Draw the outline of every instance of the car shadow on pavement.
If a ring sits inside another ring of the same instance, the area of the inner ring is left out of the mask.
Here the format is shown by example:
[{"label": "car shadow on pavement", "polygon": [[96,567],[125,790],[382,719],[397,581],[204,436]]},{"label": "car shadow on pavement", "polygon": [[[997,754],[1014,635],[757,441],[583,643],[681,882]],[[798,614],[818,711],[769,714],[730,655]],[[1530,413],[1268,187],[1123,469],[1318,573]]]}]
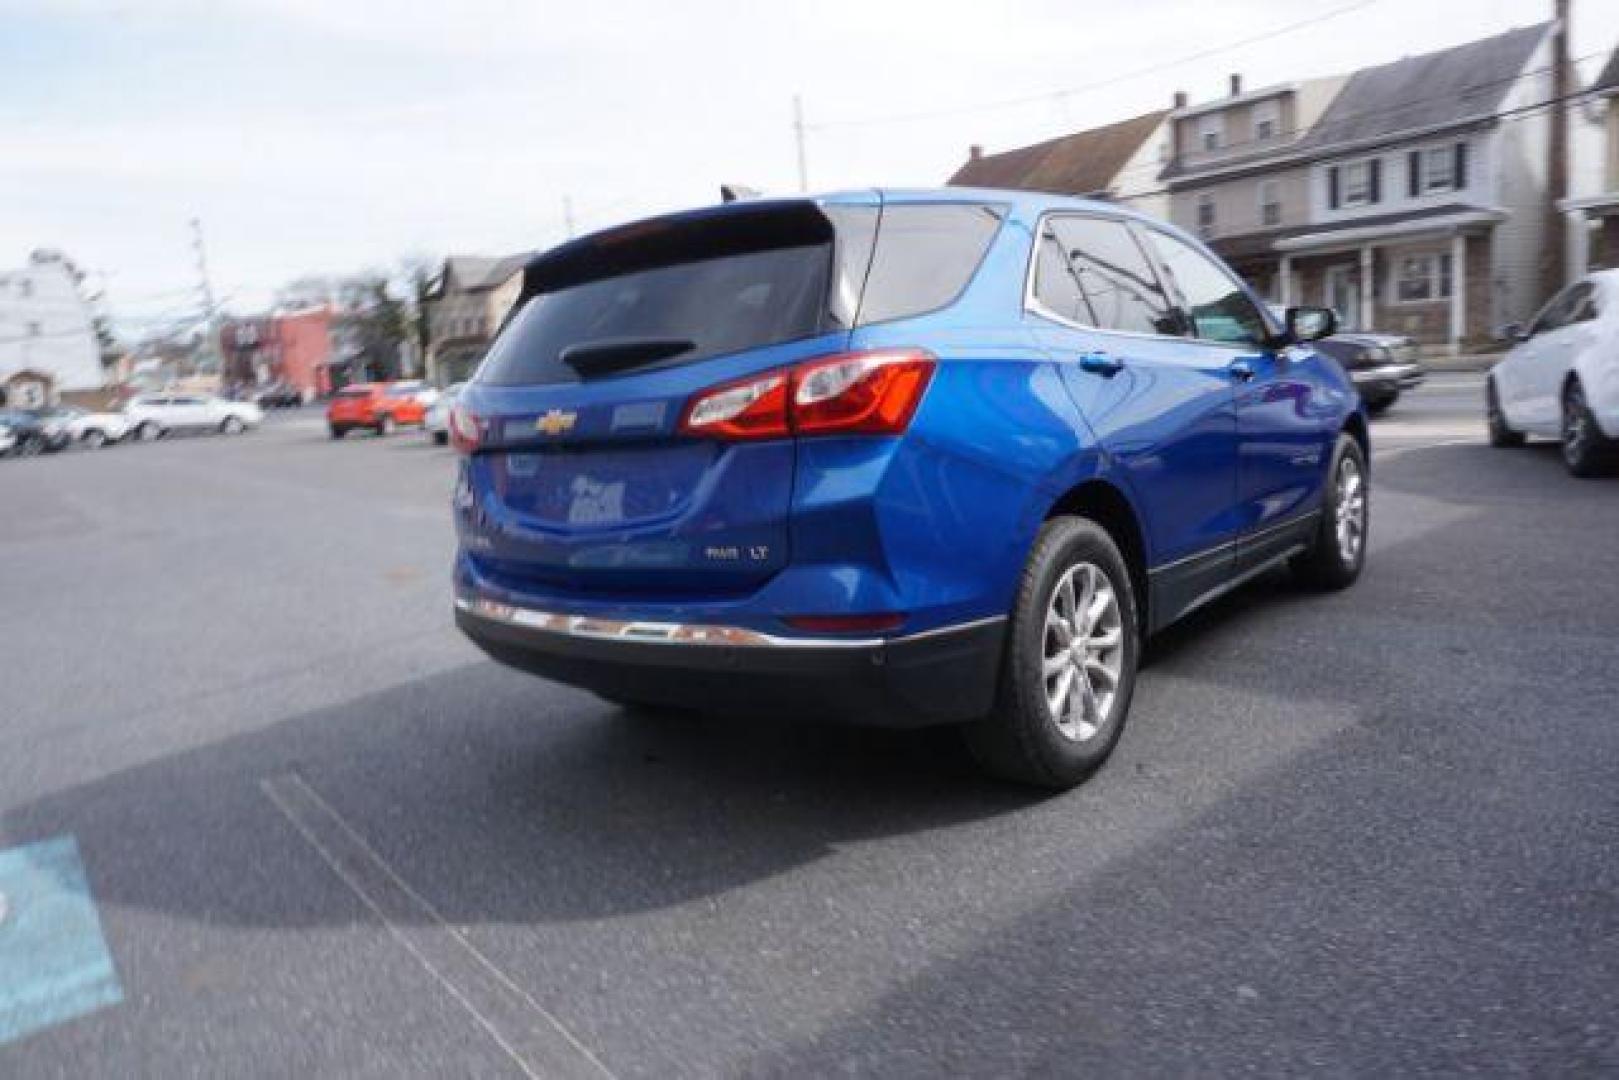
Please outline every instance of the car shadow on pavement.
[{"label": "car shadow on pavement", "polygon": [[261,787],[263,781],[295,773],[454,924],[592,919],[665,907],[722,893],[817,859],[843,842],[950,826],[1012,811],[1037,801],[1034,794],[981,780],[951,731],[898,732],[796,725],[760,719],[637,714],[485,663],[476,663],[130,769],[52,795],[4,815],[3,835],[17,840],[72,832],[88,855],[102,901],[209,922],[278,926],[342,923],[362,917],[352,903],[313,904],[266,883],[278,859],[316,859]]}]

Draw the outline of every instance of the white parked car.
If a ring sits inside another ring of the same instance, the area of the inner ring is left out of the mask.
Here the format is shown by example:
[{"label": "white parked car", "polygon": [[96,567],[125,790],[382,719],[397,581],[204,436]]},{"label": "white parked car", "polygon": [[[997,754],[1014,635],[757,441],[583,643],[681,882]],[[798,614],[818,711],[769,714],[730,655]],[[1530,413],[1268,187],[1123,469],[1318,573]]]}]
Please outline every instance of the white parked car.
[{"label": "white parked car", "polygon": [[92,449],[123,439],[131,429],[128,417],[122,413],[104,412],[90,412],[82,408],[67,406],[52,411],[53,419],[59,419],[64,425],[71,441]]},{"label": "white parked car", "polygon": [[1490,370],[1486,387],[1486,417],[1492,446],[1520,446],[1528,434],[1561,439],[1565,463],[1575,476],[1594,476],[1619,460],[1619,269],[1590,274],[1565,288],[1546,304],[1527,329],[1511,324],[1502,331],[1516,342],[1505,357]]},{"label": "white parked car", "polygon": [[0,422],[0,455],[3,455],[11,450],[16,444],[16,437],[8,425]]},{"label": "white parked car", "polygon": [[420,380],[401,380],[391,384],[389,388],[391,398],[410,398],[427,407],[434,405],[441,395],[439,390]]},{"label": "white parked car", "polygon": [[238,434],[261,423],[264,414],[257,404],[243,401],[232,401],[204,395],[158,392],[137,396],[126,405],[125,414],[136,437],[143,440],[159,439],[170,432],[188,430],[216,430],[226,434]]},{"label": "white parked car", "polygon": [[429,407],[424,417],[423,427],[436,445],[445,445],[448,441],[448,417],[458,395],[465,382],[456,382],[440,392]]}]

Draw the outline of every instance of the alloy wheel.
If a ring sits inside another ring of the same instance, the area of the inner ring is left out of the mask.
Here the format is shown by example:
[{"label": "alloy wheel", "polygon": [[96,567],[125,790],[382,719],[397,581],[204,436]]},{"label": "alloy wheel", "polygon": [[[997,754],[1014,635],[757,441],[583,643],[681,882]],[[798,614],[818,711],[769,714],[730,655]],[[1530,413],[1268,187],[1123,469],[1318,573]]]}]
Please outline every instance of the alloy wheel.
[{"label": "alloy wheel", "polygon": [[1042,675],[1049,715],[1063,736],[1080,743],[1093,738],[1108,720],[1119,689],[1124,661],[1123,623],[1117,593],[1106,573],[1092,563],[1080,562],[1065,571],[1052,593],[1045,621]]},{"label": "alloy wheel", "polygon": [[1590,437],[1582,388],[1575,382],[1565,392],[1563,416],[1563,454],[1568,463],[1575,464],[1581,461],[1586,451],[1586,444]]},{"label": "alloy wheel", "polygon": [[1341,459],[1338,470],[1334,515],[1335,534],[1340,556],[1345,565],[1353,566],[1359,557],[1365,534],[1366,512],[1366,489],[1360,465],[1351,457],[1346,456]]}]

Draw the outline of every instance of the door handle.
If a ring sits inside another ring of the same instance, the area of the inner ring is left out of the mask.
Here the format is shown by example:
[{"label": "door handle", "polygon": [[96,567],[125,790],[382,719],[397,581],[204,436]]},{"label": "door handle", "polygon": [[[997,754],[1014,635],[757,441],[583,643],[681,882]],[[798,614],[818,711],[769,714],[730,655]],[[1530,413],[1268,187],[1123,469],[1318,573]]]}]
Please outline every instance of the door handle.
[{"label": "door handle", "polygon": [[1119,372],[1124,366],[1122,361],[1105,352],[1095,351],[1080,355],[1078,363],[1081,369],[1087,372],[1099,374],[1105,377],[1111,377]]},{"label": "door handle", "polygon": [[1241,382],[1246,382],[1255,378],[1256,370],[1252,362],[1246,359],[1239,359],[1232,362],[1228,367],[1228,371],[1233,378]]}]

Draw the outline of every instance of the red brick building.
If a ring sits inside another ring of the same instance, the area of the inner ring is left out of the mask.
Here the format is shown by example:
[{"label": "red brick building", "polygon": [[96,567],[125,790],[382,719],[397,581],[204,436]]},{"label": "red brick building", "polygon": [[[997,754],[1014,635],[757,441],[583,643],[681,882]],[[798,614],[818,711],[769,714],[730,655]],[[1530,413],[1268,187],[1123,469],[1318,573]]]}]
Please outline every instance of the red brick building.
[{"label": "red brick building", "polygon": [[230,320],[222,329],[221,340],[226,359],[226,378],[230,382],[253,385],[283,382],[299,388],[306,400],[330,393],[328,362],[332,354],[331,335],[333,312],[323,305],[294,312]]}]

